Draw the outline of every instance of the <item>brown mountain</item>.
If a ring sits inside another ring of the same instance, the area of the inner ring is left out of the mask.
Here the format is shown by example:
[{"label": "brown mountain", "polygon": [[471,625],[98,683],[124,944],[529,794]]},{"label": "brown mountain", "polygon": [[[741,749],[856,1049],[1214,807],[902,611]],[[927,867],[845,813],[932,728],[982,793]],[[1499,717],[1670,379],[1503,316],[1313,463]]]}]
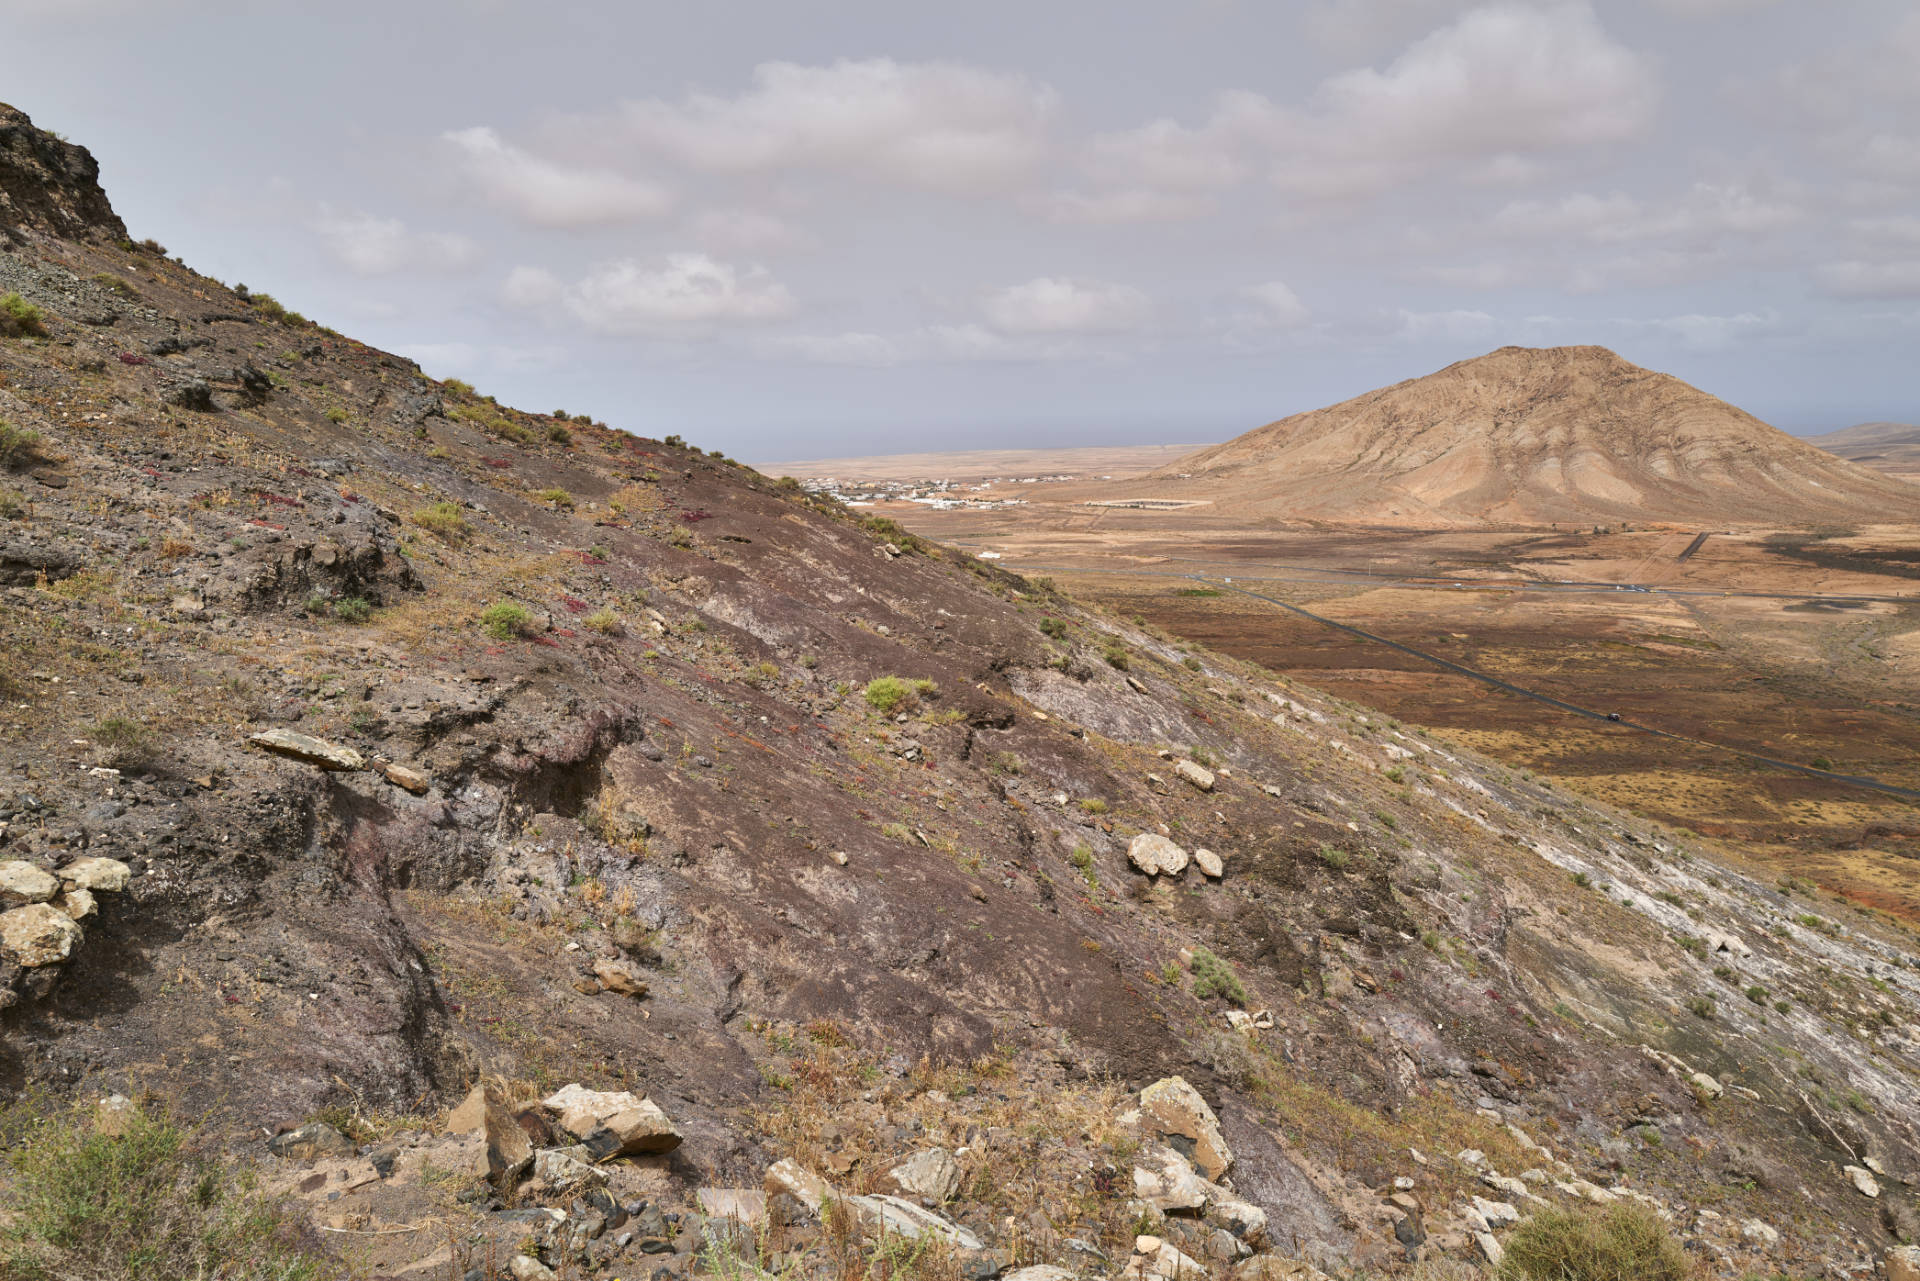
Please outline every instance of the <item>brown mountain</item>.
[{"label": "brown mountain", "polygon": [[1846,460],[1884,472],[1903,476],[1920,472],[1920,424],[1888,422],[1871,422],[1824,434],[1805,438],[1806,442]]},{"label": "brown mountain", "polygon": [[1658,521],[1723,524],[1920,519],[1920,489],[1833,456],[1675,378],[1638,367],[1602,347],[1508,348],[1320,410],[1294,415],[1162,468],[1147,479],[1153,497],[1199,499],[1261,515],[1392,523],[1451,525]]}]

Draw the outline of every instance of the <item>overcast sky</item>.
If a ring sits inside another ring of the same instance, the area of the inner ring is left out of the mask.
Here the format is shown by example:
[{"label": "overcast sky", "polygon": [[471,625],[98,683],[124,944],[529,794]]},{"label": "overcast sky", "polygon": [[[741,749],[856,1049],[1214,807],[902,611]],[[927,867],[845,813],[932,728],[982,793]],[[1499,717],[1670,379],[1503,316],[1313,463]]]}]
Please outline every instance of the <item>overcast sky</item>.
[{"label": "overcast sky", "polygon": [[1210,441],[1506,344],[1602,343],[1802,433],[1920,412],[1920,9],[1910,0],[1041,0],[753,2],[0,0],[1,98],[93,150],[127,224],[213,276],[268,291],[312,317],[530,409],[584,411],[643,434],[675,433],[753,461],[1002,444]]}]

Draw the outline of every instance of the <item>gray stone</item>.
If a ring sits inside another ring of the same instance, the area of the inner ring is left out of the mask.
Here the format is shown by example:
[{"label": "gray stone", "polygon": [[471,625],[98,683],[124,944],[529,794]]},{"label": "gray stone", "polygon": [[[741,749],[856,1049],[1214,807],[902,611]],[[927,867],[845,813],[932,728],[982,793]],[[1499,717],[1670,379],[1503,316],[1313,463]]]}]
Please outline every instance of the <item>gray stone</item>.
[{"label": "gray stone", "polygon": [[312,1122],[299,1128],[276,1135],[267,1142],[268,1150],[275,1155],[288,1159],[301,1160],[353,1155],[357,1149],[351,1140],[324,1122]]},{"label": "gray stone", "polygon": [[1191,760],[1181,760],[1175,764],[1174,771],[1178,776],[1202,792],[1212,792],[1215,787],[1215,774]]},{"label": "gray stone", "polygon": [[936,1203],[944,1203],[954,1198],[959,1192],[962,1180],[962,1170],[952,1154],[943,1148],[933,1148],[916,1153],[895,1165],[882,1177],[882,1184],[904,1196],[928,1199]]},{"label": "gray stone", "polygon": [[54,876],[33,864],[20,860],[0,861],[0,904],[19,905],[48,902],[59,891],[60,883]]}]

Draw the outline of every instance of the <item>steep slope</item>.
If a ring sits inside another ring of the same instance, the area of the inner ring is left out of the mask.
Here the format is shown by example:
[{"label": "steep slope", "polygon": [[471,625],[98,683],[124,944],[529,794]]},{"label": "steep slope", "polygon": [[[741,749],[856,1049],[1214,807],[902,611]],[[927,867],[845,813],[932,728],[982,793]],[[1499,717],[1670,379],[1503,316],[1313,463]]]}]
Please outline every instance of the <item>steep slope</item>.
[{"label": "steep slope", "polygon": [[1876,470],[1898,475],[1920,473],[1920,425],[1889,422],[1874,422],[1806,438],[1805,442],[1844,459]]},{"label": "steep slope", "polygon": [[[1313,692],[1178,644],[682,444],[510,408],[110,236],[100,196],[90,240],[17,223],[0,282],[39,317],[0,345],[0,413],[11,433],[0,494],[0,887],[16,907],[0,914],[0,1084],[26,1100],[151,1092],[183,1102],[385,1274],[461,1275],[472,1242],[539,1238],[550,1259],[684,1276],[714,1241],[799,1272],[983,1280],[1016,1263],[1163,1276],[1169,1256],[1135,1247],[1142,1221],[1214,1273],[1277,1281],[1294,1255],[1386,1273],[1495,1253],[1508,1214],[1593,1202],[1649,1203],[1725,1274],[1867,1265],[1914,1221],[1920,1067],[1912,940],[1798,886],[1762,885],[1671,839]],[[647,1094],[685,1135],[680,1148],[565,1175],[577,1151],[532,1107],[487,1128],[479,1169],[516,1134],[548,1151],[528,1184],[460,1178],[457,1101],[479,1079],[511,1103],[571,1082]],[[908,1187],[894,1164],[939,1143],[954,1175],[910,1184],[973,1234],[924,1261],[789,1199],[744,1238],[705,1220],[786,1157],[858,1194]],[[1225,1176],[1194,1133],[1125,1114],[1122,1096],[1177,1072],[1204,1095],[1234,1156]],[[327,1129],[262,1136],[323,1117],[366,1140],[329,1164]]]},{"label": "steep slope", "polygon": [[1164,467],[1128,493],[1209,501],[1219,510],[1260,516],[1431,525],[1658,522],[1790,524],[1840,520],[1903,521],[1920,518],[1920,489],[1845,463],[1669,376],[1641,369],[1598,347],[1508,348],[1320,410],[1294,415]]}]

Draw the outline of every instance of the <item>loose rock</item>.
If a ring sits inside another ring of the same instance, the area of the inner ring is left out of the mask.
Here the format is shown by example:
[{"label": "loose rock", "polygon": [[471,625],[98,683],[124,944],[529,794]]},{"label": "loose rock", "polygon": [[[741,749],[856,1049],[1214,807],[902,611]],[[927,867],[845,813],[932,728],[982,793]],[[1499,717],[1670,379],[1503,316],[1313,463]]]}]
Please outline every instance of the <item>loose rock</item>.
[{"label": "loose rock", "polygon": [[36,903],[0,912],[0,943],[17,957],[20,965],[28,969],[65,961],[82,937],[81,928],[67,915],[44,903]]}]

